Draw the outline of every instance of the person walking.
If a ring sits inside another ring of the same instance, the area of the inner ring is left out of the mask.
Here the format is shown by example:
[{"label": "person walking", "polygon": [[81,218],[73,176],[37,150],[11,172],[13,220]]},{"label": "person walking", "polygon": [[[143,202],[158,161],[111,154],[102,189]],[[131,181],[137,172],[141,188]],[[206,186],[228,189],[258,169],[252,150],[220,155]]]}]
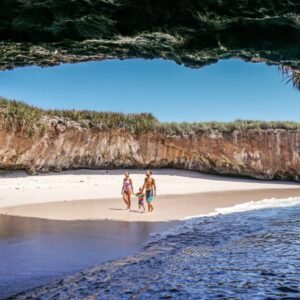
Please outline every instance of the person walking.
[{"label": "person walking", "polygon": [[122,193],[123,199],[124,201],[127,206],[127,210],[130,211],[131,205],[131,196],[133,192],[134,192],[132,179],[130,177],[129,172],[125,172],[124,175],[123,183],[122,188],[121,195]]},{"label": "person walking", "polygon": [[153,203],[153,199],[156,195],[156,183],[153,177],[152,176],[152,171],[149,171],[149,169],[146,173],[146,177],[144,183],[144,185],[142,189],[142,193],[143,193],[145,189],[146,199],[146,201],[148,205],[148,212],[152,212],[154,210]]}]

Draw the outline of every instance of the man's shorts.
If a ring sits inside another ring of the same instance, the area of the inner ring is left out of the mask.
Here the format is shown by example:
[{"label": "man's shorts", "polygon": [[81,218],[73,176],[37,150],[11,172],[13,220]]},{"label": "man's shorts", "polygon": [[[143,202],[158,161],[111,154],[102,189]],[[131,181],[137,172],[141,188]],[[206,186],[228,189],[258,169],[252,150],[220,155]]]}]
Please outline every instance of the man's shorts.
[{"label": "man's shorts", "polygon": [[153,190],[146,190],[146,201],[149,203],[151,203],[153,199]]}]

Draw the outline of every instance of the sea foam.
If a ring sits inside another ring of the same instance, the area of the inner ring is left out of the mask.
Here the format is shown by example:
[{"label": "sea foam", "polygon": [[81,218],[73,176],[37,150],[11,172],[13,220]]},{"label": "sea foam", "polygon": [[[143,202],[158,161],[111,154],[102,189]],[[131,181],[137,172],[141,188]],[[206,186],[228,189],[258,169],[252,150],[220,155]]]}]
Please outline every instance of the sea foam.
[{"label": "sea foam", "polygon": [[[280,213],[279,208],[286,208],[296,206],[300,206],[300,197],[291,197],[287,198],[281,198],[283,199],[275,198],[265,199],[257,201],[250,201],[245,203],[239,204],[229,207],[221,208],[217,208],[211,213],[192,216],[186,217],[180,221],[184,221],[183,224],[172,228],[164,232],[151,234],[151,238],[149,240],[150,245],[154,241],[156,241],[172,236],[184,233],[190,231],[193,227],[198,225],[209,220],[210,222],[214,218],[223,215],[227,215],[241,213],[252,212],[252,215],[255,216],[254,211],[257,211],[256,215],[260,217],[270,217]],[[243,218],[243,215],[240,215],[240,218]]]},{"label": "sea foam", "polygon": [[221,208],[217,208],[212,212],[208,214],[204,214],[200,215],[186,217],[182,220],[189,220],[201,217],[205,217],[214,216],[221,214],[226,214],[242,212],[272,208],[276,208],[285,207],[295,206],[300,204],[300,197],[291,197],[287,198],[284,198],[280,199],[276,198],[265,199],[258,201],[252,201],[240,204],[237,204],[233,206],[229,207]]}]

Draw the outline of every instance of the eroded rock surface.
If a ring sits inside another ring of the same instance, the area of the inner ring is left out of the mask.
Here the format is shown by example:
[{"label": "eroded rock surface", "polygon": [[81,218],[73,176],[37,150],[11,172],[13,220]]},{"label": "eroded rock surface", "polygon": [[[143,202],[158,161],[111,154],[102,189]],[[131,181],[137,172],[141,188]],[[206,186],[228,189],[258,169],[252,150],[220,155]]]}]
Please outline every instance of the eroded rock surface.
[{"label": "eroded rock surface", "polygon": [[300,70],[300,4],[298,0],[273,0],[269,1],[251,0],[153,0],[3,0],[0,3],[0,69],[8,69],[28,65],[51,66],[61,63],[118,58],[161,58],[170,59],[190,67],[200,67],[217,61],[218,59],[236,57],[251,61],[265,61],[271,64],[280,64]]},{"label": "eroded rock surface", "polygon": [[76,125],[68,126],[64,124],[52,122],[46,133],[41,137],[37,135],[30,137],[21,133],[4,130],[0,131],[0,169],[24,169],[31,173],[53,171],[60,171],[64,169],[85,168],[98,168],[102,169],[111,168],[162,168],[167,167],[192,170],[215,174],[225,174],[239,176],[246,176],[263,179],[289,179],[298,180],[300,173],[300,130],[271,129],[261,130],[236,130],[226,133],[214,130],[192,135],[178,135],[168,136],[161,133],[153,132],[135,134],[122,130],[99,130],[95,128],[85,128]]}]

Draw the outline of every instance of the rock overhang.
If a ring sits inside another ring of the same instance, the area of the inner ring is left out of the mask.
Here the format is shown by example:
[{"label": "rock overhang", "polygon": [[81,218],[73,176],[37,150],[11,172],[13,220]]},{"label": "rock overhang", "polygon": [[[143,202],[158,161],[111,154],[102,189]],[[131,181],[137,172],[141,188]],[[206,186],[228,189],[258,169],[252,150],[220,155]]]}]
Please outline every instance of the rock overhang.
[{"label": "rock overhang", "polygon": [[197,68],[216,62],[220,59],[239,58],[247,61],[281,65],[296,77],[300,69],[300,4],[298,0],[274,0],[268,1],[252,0],[176,0],[75,0],[2,0],[0,4],[0,69],[4,70],[28,65],[51,66],[63,63],[73,63],[94,60],[138,58],[152,59],[157,58],[168,59],[192,68]]}]

